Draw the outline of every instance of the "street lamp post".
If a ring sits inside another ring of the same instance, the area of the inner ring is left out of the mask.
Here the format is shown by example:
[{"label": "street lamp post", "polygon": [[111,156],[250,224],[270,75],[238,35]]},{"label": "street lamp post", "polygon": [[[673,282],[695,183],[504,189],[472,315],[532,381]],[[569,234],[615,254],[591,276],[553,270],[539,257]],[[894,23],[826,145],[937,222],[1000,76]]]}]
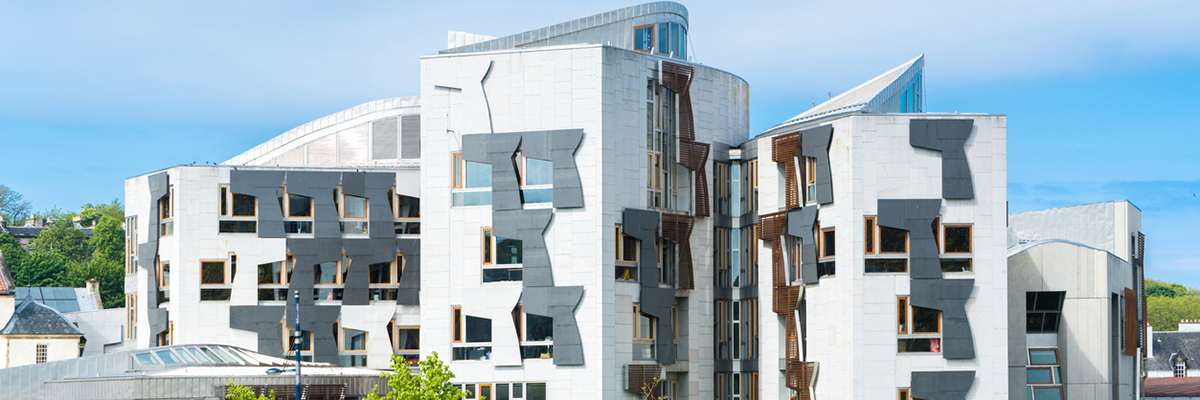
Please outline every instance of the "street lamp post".
[{"label": "street lamp post", "polygon": [[296,373],[295,400],[301,400],[301,341],[302,335],[300,329],[300,291],[297,289],[294,295],[295,315],[295,326],[293,334],[293,340],[295,352],[296,368]]}]

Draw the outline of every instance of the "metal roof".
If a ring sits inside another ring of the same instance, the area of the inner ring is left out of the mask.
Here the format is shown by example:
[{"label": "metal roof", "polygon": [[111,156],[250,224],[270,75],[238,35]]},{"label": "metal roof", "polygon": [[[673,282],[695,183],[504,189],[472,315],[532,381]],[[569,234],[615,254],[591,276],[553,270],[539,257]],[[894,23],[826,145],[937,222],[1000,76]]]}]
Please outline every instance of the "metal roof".
[{"label": "metal roof", "polygon": [[18,307],[27,297],[62,312],[93,311],[98,310],[95,297],[85,288],[57,287],[17,287],[15,292],[18,303]]}]

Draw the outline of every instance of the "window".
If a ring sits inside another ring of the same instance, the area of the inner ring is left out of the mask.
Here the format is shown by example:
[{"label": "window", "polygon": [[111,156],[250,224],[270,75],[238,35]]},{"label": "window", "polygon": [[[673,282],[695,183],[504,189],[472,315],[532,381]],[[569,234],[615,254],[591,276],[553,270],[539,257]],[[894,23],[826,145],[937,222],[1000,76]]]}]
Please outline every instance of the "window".
[{"label": "window", "polygon": [[[972,235],[972,226],[968,225],[945,225],[942,230],[944,235],[941,235],[943,252],[944,256],[941,259],[941,267],[943,272],[972,272],[972,260],[971,253],[973,252]],[[938,237],[936,224],[939,222],[935,220],[935,241]]]},{"label": "window", "polygon": [[342,218],[367,218],[367,213],[368,202],[367,198],[347,194],[344,195],[343,210]]},{"label": "window", "polygon": [[35,363],[43,363],[47,362],[48,355],[47,344],[40,343],[36,345]]},{"label": "window", "polygon": [[639,304],[633,304],[633,311],[634,334],[633,339],[633,359],[655,359],[655,342],[657,330],[657,319],[640,313]]},{"label": "window", "polygon": [[1056,348],[1028,348],[1029,362],[1027,369],[1027,395],[1029,399],[1051,399],[1062,400],[1062,383],[1060,373],[1060,365]]},{"label": "window", "polygon": [[454,321],[454,360],[485,360],[490,359],[492,334],[492,320],[466,315],[462,312],[461,307],[454,307],[453,311]]},{"label": "window", "polygon": [[218,233],[256,233],[257,223],[253,218],[257,216],[257,198],[253,196],[232,192],[224,184],[220,188],[220,213],[221,219],[218,223]]},{"label": "window", "polygon": [[232,211],[232,216],[239,217],[255,217],[257,214],[257,200],[255,196],[246,195],[237,193],[232,193],[232,202],[233,206]]},{"label": "window", "polygon": [[200,260],[201,281],[200,300],[205,301],[228,301],[230,297],[232,284],[236,271],[236,254],[230,254],[228,260]]},{"label": "window", "polygon": [[740,301],[734,300],[730,308],[732,313],[732,319],[731,321],[732,327],[730,331],[732,334],[732,350],[733,354],[732,358],[735,360],[741,359],[742,338],[741,337],[741,305]]},{"label": "window", "polygon": [[370,288],[370,296],[371,300],[396,300],[398,293],[398,286],[404,266],[404,255],[397,254],[395,261],[390,262],[370,264],[368,273]]},{"label": "window", "polygon": [[311,360],[312,342],[312,332],[303,330],[300,330],[298,336],[295,331],[282,321],[280,321],[280,331],[283,336],[282,339],[284,353],[290,357],[291,354],[298,351],[302,353],[302,360]]},{"label": "window", "polygon": [[[367,355],[365,353],[367,350],[367,332],[349,328],[342,328],[339,337],[341,341],[339,360],[342,366],[353,367],[357,367],[366,366]],[[334,328],[340,327],[340,322]]]},{"label": "window", "polygon": [[169,236],[173,234],[173,194],[174,190],[172,185],[165,195],[158,200],[159,218],[159,232],[160,236]]},{"label": "window", "polygon": [[1064,300],[1065,292],[1026,292],[1026,309],[1027,333],[1057,333],[1059,321]]},{"label": "window", "polygon": [[286,277],[286,273],[284,269],[285,261],[277,261],[257,265],[257,278],[259,287],[258,292],[258,300],[263,301],[288,300],[288,290],[285,283]]},{"label": "window", "polygon": [[[292,234],[313,234],[313,220],[312,222],[314,203],[311,197],[288,193],[286,193],[286,188],[281,187],[279,193],[280,197],[280,205],[285,217],[284,222],[285,233]],[[287,201],[282,201],[285,196]]]},{"label": "window", "polygon": [[405,327],[395,326],[394,321],[388,325],[389,332],[392,336],[392,343],[394,351],[399,355],[411,362],[415,362],[419,359],[420,341],[420,327]]},{"label": "window", "polygon": [[394,190],[389,190],[388,199],[389,197],[390,207],[393,211],[395,234],[399,235],[404,234],[420,234],[420,202],[419,198],[396,194],[394,194]]},{"label": "window", "polygon": [[623,233],[621,224],[616,224],[614,236],[616,264],[615,276],[617,280],[633,281],[638,279],[638,264],[640,248],[640,241],[632,236]]},{"label": "window", "polygon": [[201,284],[215,284],[220,285],[226,283],[225,276],[225,261],[201,261]]},{"label": "window", "polygon": [[519,179],[523,203],[527,204],[552,202],[553,167],[551,161],[541,160],[523,156],[523,152],[519,151],[514,155],[513,163]]},{"label": "window", "polygon": [[158,292],[158,302],[161,303],[168,302],[170,295],[170,262],[159,262],[157,270]]},{"label": "window", "polygon": [[523,359],[550,359],[553,355],[553,319],[549,317],[524,313],[522,306],[518,305],[513,311],[513,320],[521,345],[521,354]]},{"label": "window", "polygon": [[453,206],[475,206],[491,204],[491,188],[492,168],[490,164],[467,161],[463,158],[461,153],[454,153],[452,157],[454,165],[454,179]]},{"label": "window", "polygon": [[136,330],[138,320],[137,317],[137,304],[138,294],[128,294],[125,299],[127,319],[126,320],[126,339],[137,339]]},{"label": "window", "polygon": [[515,239],[499,237],[493,234],[493,229],[485,228],[482,235],[483,271],[482,279],[484,283],[492,282],[521,281],[522,277],[521,263],[523,262],[523,254],[522,241]]},{"label": "window", "polygon": [[675,170],[677,163],[678,145],[676,93],[665,87],[657,85],[654,80],[648,80],[647,85],[647,170],[647,207],[673,209],[678,207],[677,174]]},{"label": "window", "polygon": [[835,228],[829,228],[820,230],[819,244],[820,242],[820,254],[821,258],[829,258],[835,256]]},{"label": "window", "polygon": [[1186,373],[1187,367],[1185,361],[1177,359],[1174,363],[1173,367],[1174,377],[1186,377]]},{"label": "window", "polygon": [[909,389],[899,389],[899,391],[898,396],[899,400],[909,400]]},{"label": "window", "polygon": [[876,226],[876,217],[864,217],[864,232],[864,273],[908,273],[907,244],[907,231],[881,226]]},{"label": "window", "polygon": [[634,47],[635,51],[648,52],[653,49],[655,41],[654,32],[654,25],[642,25],[634,28]]},{"label": "window", "polygon": [[918,352],[940,353],[941,318],[940,311],[911,305],[907,297],[899,297],[897,303],[897,319],[898,351],[902,353]]}]

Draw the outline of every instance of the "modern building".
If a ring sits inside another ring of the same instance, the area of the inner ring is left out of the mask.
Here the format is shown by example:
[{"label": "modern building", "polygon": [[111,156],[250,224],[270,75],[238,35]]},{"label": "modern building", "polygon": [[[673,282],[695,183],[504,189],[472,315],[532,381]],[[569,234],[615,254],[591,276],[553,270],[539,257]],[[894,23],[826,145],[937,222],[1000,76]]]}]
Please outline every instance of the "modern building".
[{"label": "modern building", "polygon": [[[1141,360],[1149,354],[1144,335],[1146,324],[1143,280],[1145,235],[1141,232],[1141,211],[1127,200],[1027,212],[1009,215],[1010,247],[1008,251],[1009,296],[1009,393],[1025,390],[1032,399],[1035,392],[1055,393],[1068,399],[1132,399],[1141,397]],[[1146,367],[1153,368],[1158,362],[1146,357]]]},{"label": "modern building", "polygon": [[[962,399],[1025,398],[1031,389],[1023,375],[1038,368],[1014,360],[1030,343],[1018,320],[1027,292],[1053,291],[1028,276],[1012,277],[1011,239],[1077,238],[1051,230],[1010,229],[1006,206],[1006,116],[925,112],[923,57],[916,58],[757,135],[749,134],[749,85],[738,76],[691,60],[687,9],[676,3],[657,1],[504,37],[451,32],[447,50],[421,58],[420,96],[373,101],[302,125],[219,165],[175,166],[126,180],[127,295],[121,343],[103,342],[102,350],[221,342],[276,357],[298,350],[304,358],[346,366],[387,367],[393,355],[414,359],[438,353],[473,399],[647,398],[742,400],[836,398]],[[1029,398],[1078,398],[1067,350],[1060,377]],[[1080,229],[1136,232],[1135,215],[1111,212],[1113,226],[1080,225]],[[1098,261],[1079,264],[1080,274],[1129,269],[1097,254]],[[294,294],[300,293],[301,344],[291,345]],[[1130,249],[1119,244],[1088,244],[1113,254]],[[1103,288],[1132,287],[1127,273]],[[1122,382],[1133,382],[1134,370],[1118,369]],[[1055,346],[1075,340],[1068,330]],[[1105,326],[1117,318],[1083,321]],[[1050,273],[1030,266],[1034,278]]]}]

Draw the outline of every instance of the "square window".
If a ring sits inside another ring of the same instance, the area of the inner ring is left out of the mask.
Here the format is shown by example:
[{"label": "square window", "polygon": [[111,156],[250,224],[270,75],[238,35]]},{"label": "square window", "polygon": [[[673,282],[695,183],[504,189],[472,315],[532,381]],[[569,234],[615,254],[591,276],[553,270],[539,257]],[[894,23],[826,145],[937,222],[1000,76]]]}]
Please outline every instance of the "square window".
[{"label": "square window", "polygon": [[902,254],[907,253],[907,231],[883,226],[879,226],[880,253]]},{"label": "square window", "polygon": [[225,284],[225,261],[201,261],[201,284]]},{"label": "square window", "polygon": [[968,254],[972,252],[972,247],[971,226],[946,226],[944,229],[945,233],[944,238],[944,253]]},{"label": "square window", "polygon": [[256,216],[257,206],[255,196],[246,195],[237,193],[233,193],[233,202],[232,215],[239,217],[251,217]]},{"label": "square window", "polygon": [[295,194],[288,194],[288,217],[313,217],[313,211],[312,213],[313,202],[311,197],[297,195]]}]

